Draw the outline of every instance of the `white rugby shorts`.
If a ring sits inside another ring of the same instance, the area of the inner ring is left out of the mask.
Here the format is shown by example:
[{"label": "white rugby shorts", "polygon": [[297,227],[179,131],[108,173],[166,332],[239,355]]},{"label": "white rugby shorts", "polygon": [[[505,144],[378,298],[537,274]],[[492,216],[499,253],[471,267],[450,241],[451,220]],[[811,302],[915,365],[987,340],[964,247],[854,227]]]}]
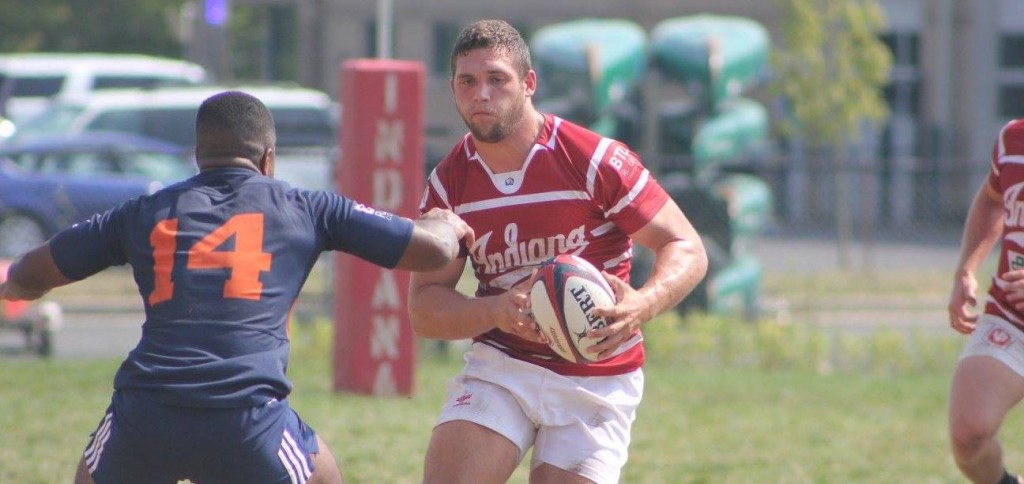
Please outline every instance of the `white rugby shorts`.
[{"label": "white rugby shorts", "polygon": [[496,431],[518,445],[520,462],[532,445],[531,470],[544,462],[575,473],[598,483],[618,483],[621,470],[627,461],[631,427],[643,392],[644,375],[641,369],[623,375],[579,377],[563,376],[536,365],[511,358],[499,350],[482,343],[474,343],[465,356],[466,365],[461,373],[449,380],[446,401],[437,424],[458,420],[470,421]]},{"label": "white rugby shorts", "polygon": [[981,314],[978,319],[975,329],[969,338],[959,358],[961,360],[970,356],[987,356],[997,359],[1018,374],[1024,377],[1024,333],[1014,325],[996,316],[988,314]]}]

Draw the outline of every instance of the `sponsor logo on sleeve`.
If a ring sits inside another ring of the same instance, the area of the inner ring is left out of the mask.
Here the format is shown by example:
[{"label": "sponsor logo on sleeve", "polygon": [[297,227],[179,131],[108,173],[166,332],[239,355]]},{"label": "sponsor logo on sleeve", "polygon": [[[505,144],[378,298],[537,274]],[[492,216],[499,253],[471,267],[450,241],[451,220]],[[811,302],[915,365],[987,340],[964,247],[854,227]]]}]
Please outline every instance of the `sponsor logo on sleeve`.
[{"label": "sponsor logo on sleeve", "polygon": [[381,218],[387,220],[391,220],[394,216],[392,213],[384,211],[376,210],[361,203],[355,203],[354,210]]}]

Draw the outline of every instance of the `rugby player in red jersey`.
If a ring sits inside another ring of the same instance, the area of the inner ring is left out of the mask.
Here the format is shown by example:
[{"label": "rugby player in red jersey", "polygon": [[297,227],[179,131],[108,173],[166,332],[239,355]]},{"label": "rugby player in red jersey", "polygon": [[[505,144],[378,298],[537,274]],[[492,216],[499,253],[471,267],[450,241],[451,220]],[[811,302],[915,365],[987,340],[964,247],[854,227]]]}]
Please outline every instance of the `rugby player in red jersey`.
[{"label": "rugby player in red jersey", "polygon": [[[960,257],[948,306],[950,323],[953,329],[970,336],[960,356],[950,389],[949,424],[953,455],[963,475],[973,482],[1006,484],[1024,482],[1005,468],[998,433],[1006,414],[1024,398],[1024,120],[1013,120],[1003,127],[994,145],[988,177],[982,184],[970,208],[963,232]],[[998,242],[1000,246],[998,265],[980,315],[971,313],[971,309],[978,305],[976,272]]]},{"label": "rugby player in red jersey", "polygon": [[[425,459],[424,483],[505,483],[532,446],[531,483],[616,482],[627,459],[630,430],[643,390],[641,325],[682,300],[706,274],[707,258],[698,233],[629,147],[557,117],[537,111],[530,100],[538,84],[527,47],[519,32],[504,21],[486,20],[474,23],[461,32],[451,55],[451,87],[457,109],[470,130],[429,176],[421,210],[444,208],[455,212],[472,227],[477,239],[467,254],[479,284],[475,297],[467,297],[454,290],[467,261],[461,258],[440,271],[412,275],[409,314],[418,335],[441,340],[474,339],[464,370],[449,383],[448,400],[433,431]],[[617,296],[617,304],[600,311],[611,323],[590,336],[608,339],[590,349],[602,360],[585,366],[562,360],[549,348],[529,315],[526,280],[541,262],[562,252],[579,255],[604,271]],[[652,277],[641,289],[630,288],[628,278],[634,241],[653,250],[656,256]]]}]

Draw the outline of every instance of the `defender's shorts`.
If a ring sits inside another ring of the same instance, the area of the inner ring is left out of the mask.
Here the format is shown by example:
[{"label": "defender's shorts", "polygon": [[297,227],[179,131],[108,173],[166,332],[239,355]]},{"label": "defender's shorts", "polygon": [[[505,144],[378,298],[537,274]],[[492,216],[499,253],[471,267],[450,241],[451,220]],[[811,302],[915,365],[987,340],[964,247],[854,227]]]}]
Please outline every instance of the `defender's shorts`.
[{"label": "defender's shorts", "polygon": [[975,329],[969,338],[959,358],[961,360],[970,356],[987,356],[997,359],[1018,374],[1024,377],[1024,332],[1009,322],[996,316],[988,314],[981,314],[979,318]]},{"label": "defender's shorts", "polygon": [[466,365],[461,373],[449,381],[447,400],[437,424],[458,420],[470,421],[496,431],[518,445],[520,461],[532,445],[531,469],[545,463],[579,474],[598,483],[613,483],[618,481],[621,471],[627,460],[631,426],[642,396],[644,377],[641,369],[624,375],[587,377],[562,376],[544,368],[512,358],[498,350],[482,343],[475,343],[465,357]]},{"label": "defender's shorts", "polygon": [[173,483],[186,479],[199,483],[305,483],[313,473],[311,455],[319,452],[314,431],[302,422],[285,400],[274,400],[258,407],[235,409],[174,407],[151,401],[127,391],[115,391],[110,405],[84,452],[85,462],[96,484],[117,483]]}]

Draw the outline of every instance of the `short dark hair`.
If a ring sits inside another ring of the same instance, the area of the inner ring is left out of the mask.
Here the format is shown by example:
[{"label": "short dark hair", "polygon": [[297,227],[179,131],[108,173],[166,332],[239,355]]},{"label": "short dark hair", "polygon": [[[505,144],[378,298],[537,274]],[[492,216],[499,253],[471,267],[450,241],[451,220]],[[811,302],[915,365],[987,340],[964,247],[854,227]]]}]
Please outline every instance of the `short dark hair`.
[{"label": "short dark hair", "polygon": [[268,108],[256,97],[240,91],[225,91],[207,98],[198,109],[195,126],[197,143],[196,148],[197,158],[226,156],[246,158],[258,163],[267,148],[273,148],[276,143],[276,133],[272,115]]},{"label": "short dark hair", "polygon": [[532,65],[529,48],[518,30],[506,21],[493,19],[477,20],[462,30],[455,43],[450,59],[452,76],[455,76],[456,58],[476,49],[494,48],[508,55],[521,78],[525,77]]}]

